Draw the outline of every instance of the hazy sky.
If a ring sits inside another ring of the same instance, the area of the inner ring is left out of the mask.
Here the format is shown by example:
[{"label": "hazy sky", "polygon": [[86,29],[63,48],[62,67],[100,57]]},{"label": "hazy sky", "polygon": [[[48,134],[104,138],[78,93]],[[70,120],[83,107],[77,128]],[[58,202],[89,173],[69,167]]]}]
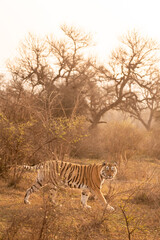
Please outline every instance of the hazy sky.
[{"label": "hazy sky", "polygon": [[97,43],[96,52],[102,57],[107,56],[118,44],[118,38],[124,34],[126,34],[128,30],[136,29],[141,33],[150,37],[160,42],[160,0],[83,0],[0,0],[0,71],[4,71],[5,65],[5,61],[9,58],[13,57],[16,53],[16,49],[20,41],[24,39],[28,32],[44,35],[53,33],[58,37],[60,32],[59,28],[61,24],[74,25],[83,29],[88,32],[92,33],[94,39]]}]

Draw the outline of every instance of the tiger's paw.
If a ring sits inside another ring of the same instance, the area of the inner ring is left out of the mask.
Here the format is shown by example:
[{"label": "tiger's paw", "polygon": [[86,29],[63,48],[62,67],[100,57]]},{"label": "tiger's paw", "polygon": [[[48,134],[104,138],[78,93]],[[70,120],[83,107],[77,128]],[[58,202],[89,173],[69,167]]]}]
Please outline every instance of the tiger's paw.
[{"label": "tiger's paw", "polygon": [[26,204],[30,204],[30,202],[28,200],[24,199],[24,203]]},{"label": "tiger's paw", "polygon": [[83,207],[87,209],[91,209],[91,206],[89,205],[83,205]]},{"label": "tiger's paw", "polygon": [[115,208],[111,206],[108,204],[106,208],[109,212],[111,212],[115,211]]}]

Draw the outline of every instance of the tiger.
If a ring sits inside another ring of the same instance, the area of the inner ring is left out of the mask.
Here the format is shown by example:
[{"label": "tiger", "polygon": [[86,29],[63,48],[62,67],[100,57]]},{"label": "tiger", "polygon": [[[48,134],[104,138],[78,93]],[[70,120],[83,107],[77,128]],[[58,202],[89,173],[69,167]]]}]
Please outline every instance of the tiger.
[{"label": "tiger", "polygon": [[51,186],[50,190],[51,194],[51,199],[54,204],[55,202],[56,194],[59,186],[66,186],[72,188],[76,188],[81,189],[81,203],[84,208],[91,208],[91,206],[87,204],[88,199],[91,192],[95,197],[99,199],[103,206],[105,206],[108,211],[115,211],[114,207],[110,206],[107,202],[104,196],[101,191],[102,186],[105,180],[111,180],[117,175],[117,170],[116,163],[106,163],[106,162],[99,164],[82,165],[73,163],[56,160],[52,160],[36,164],[38,165],[31,166],[23,165],[23,169],[30,171],[36,171],[38,172],[36,181],[31,187],[27,189],[24,199],[24,204],[30,204],[29,199],[30,195],[35,192],[39,190],[45,185],[50,184]]}]

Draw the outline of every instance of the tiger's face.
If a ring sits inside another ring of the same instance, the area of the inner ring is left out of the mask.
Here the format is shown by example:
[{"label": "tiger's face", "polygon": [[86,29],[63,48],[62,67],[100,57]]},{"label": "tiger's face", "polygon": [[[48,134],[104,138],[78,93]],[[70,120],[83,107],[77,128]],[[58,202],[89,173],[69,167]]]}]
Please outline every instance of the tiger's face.
[{"label": "tiger's face", "polygon": [[104,163],[102,168],[100,174],[103,179],[110,180],[114,178],[116,176],[117,172],[117,166],[116,168],[117,164],[115,163],[107,163],[109,164]]}]

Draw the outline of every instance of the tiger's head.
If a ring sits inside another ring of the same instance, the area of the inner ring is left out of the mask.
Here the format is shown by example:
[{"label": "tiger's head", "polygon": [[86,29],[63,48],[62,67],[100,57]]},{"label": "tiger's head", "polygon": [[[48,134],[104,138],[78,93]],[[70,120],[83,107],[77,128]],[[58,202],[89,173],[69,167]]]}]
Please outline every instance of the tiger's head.
[{"label": "tiger's head", "polygon": [[100,174],[102,178],[107,180],[111,180],[116,176],[117,172],[117,166],[116,168],[117,164],[115,163],[103,163],[102,168],[100,172]]}]

